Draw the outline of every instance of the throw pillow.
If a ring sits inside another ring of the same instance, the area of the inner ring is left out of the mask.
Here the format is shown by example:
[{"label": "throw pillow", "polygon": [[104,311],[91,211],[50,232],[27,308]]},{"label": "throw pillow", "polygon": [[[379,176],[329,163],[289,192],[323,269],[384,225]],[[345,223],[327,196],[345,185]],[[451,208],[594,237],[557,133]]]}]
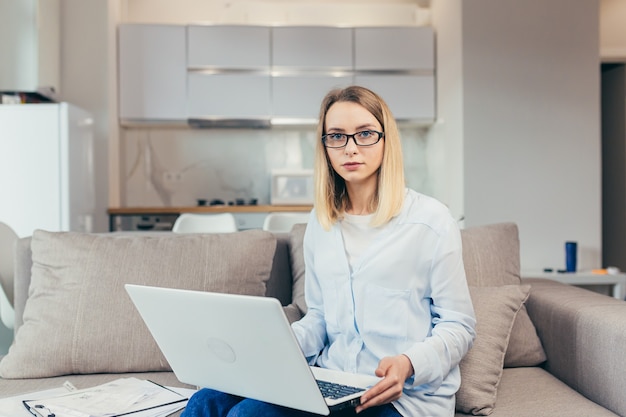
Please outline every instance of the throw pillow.
[{"label": "throw pillow", "polygon": [[546,361],[547,357],[544,350],[536,329],[529,316],[524,304],[515,319],[505,357],[504,364],[504,368],[525,367],[536,366]]},{"label": "throw pillow", "polygon": [[489,415],[494,410],[498,386],[502,375],[505,354],[509,341],[510,333],[516,316],[529,294],[530,286],[509,285],[492,287],[470,287],[470,293],[474,307],[477,321],[476,329],[477,335],[472,348],[460,363],[461,377],[461,385],[456,397],[456,409],[467,414],[478,415]]},{"label": "throw pillow", "polygon": [[[463,249],[463,257],[468,285],[473,286],[494,286],[520,284],[520,251],[518,226],[514,223],[499,223],[468,228],[461,230]],[[505,367],[535,366],[545,361],[546,357],[543,347],[525,307],[524,306],[517,316],[511,335],[511,339],[505,360]]]},{"label": "throw pillow", "polygon": [[276,241],[271,233],[258,230],[224,234],[159,234],[154,236],[125,234],[87,234],[67,232],[47,232],[38,230],[34,232],[31,243],[33,264],[29,298],[24,309],[24,320],[7,355],[0,361],[0,375],[4,378],[37,378],[71,374],[134,372],[170,370],[169,366],[125,291],[124,284],[128,283],[195,290],[257,295],[263,295],[272,265]]}]

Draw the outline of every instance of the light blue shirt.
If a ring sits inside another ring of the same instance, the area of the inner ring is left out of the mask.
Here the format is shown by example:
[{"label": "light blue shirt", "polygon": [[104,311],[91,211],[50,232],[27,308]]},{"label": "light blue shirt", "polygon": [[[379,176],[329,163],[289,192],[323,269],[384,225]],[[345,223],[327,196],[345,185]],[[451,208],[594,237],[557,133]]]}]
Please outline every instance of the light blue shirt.
[{"label": "light blue shirt", "polygon": [[328,232],[324,230],[312,214],[305,233],[304,242],[306,315],[292,326],[304,353],[311,363],[327,368],[373,375],[382,357],[406,354],[410,360],[416,373],[406,381],[402,397],[393,403],[402,416],[454,416],[455,396],[460,384],[459,363],[470,348],[475,336],[475,318],[466,280],[462,258],[460,233],[457,224],[445,206],[436,200],[408,189],[403,208],[400,214],[383,227],[350,269],[339,224],[335,224]]}]

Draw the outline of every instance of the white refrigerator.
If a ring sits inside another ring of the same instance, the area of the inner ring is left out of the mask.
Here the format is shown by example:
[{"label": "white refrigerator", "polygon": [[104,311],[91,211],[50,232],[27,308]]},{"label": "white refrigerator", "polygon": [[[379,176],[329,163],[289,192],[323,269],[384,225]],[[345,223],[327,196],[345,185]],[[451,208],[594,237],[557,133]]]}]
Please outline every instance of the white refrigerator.
[{"label": "white refrigerator", "polygon": [[0,105],[0,222],[6,223],[21,237],[30,236],[35,229],[54,231],[92,231],[95,206],[94,152],[93,135],[93,117],[86,111],[67,103],[48,103],[44,104],[20,104]]}]

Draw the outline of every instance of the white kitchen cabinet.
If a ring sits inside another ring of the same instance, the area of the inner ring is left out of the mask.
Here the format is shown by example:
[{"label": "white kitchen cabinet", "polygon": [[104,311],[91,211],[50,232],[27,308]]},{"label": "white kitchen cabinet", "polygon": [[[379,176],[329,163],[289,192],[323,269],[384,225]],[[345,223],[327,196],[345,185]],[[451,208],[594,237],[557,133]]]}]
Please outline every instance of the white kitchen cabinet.
[{"label": "white kitchen cabinet", "polygon": [[266,125],[269,123],[271,109],[270,90],[270,74],[233,74],[225,73],[211,74],[195,73],[191,72],[188,76],[188,113],[189,119],[203,119],[207,122],[229,119],[237,119],[264,120]]},{"label": "white kitchen cabinet", "polygon": [[190,69],[198,69],[207,68],[220,70],[244,69],[269,71],[270,63],[270,27],[234,25],[192,25],[187,27],[188,45],[188,51],[187,64]]},{"label": "white kitchen cabinet", "polygon": [[187,76],[186,59],[186,35],[184,26],[144,24],[123,24],[118,27],[119,33],[119,115],[122,122],[147,121],[184,121],[186,117],[186,80]]},{"label": "white kitchen cabinet", "polygon": [[435,118],[435,82],[434,33],[432,27],[376,27],[372,28],[354,28],[355,48],[355,84],[362,85],[375,91],[385,99],[395,117],[400,120],[421,123],[431,123]]},{"label": "white kitchen cabinet", "polygon": [[325,94],[332,89],[353,84],[353,45],[352,28],[324,27],[274,27],[272,34],[272,95],[273,105],[272,112],[272,124],[295,123],[316,123],[319,113],[319,106]]},{"label": "white kitchen cabinet", "polygon": [[387,103],[394,117],[401,122],[412,121],[418,123],[425,123],[432,122],[435,117],[435,86],[433,76],[407,75],[385,74],[363,75],[355,74],[355,84],[369,88],[381,96]]},{"label": "white kitchen cabinet", "polygon": [[206,26],[191,25],[187,28],[188,34],[187,115],[192,125],[221,126],[236,124],[253,127],[269,126],[269,121],[271,114],[270,47],[270,27],[228,25]]},{"label": "white kitchen cabinet", "polygon": [[434,53],[434,32],[432,27],[372,27],[368,28],[354,28],[355,50],[355,70],[406,71],[427,70],[432,72],[435,68]]},{"label": "white kitchen cabinet", "polygon": [[272,63],[274,71],[294,69],[315,70],[353,70],[353,54],[352,29],[335,27],[273,27],[272,32]]},{"label": "white kitchen cabinet", "polygon": [[272,105],[273,124],[316,123],[318,118],[321,102],[326,93],[334,88],[345,87],[353,84],[353,77],[351,74],[337,77],[311,74],[303,75],[274,77],[272,81]]},{"label": "white kitchen cabinet", "polygon": [[257,126],[268,126],[272,124],[309,124],[317,120],[322,97],[331,89],[356,84],[369,87],[384,97],[400,122],[430,123],[435,119],[435,80],[434,33],[431,27],[382,27],[356,28],[304,26],[193,25],[123,24],[119,27],[119,72],[120,118],[123,125],[138,122],[189,122],[193,125],[218,126],[220,121],[229,126],[246,126],[246,120]]}]

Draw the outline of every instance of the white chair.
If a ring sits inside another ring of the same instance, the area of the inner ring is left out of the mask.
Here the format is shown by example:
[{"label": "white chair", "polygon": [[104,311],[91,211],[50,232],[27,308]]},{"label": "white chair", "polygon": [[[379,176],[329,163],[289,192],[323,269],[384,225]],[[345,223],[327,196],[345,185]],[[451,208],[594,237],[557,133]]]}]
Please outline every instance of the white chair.
[{"label": "white chair", "polygon": [[176,233],[230,233],[238,231],[236,220],[233,214],[229,213],[206,214],[196,213],[182,213],[175,221],[172,231]]},{"label": "white chair", "polygon": [[263,226],[263,230],[277,233],[286,232],[290,232],[293,226],[300,223],[307,223],[309,218],[310,212],[272,212],[266,216]]},{"label": "white chair", "polygon": [[14,311],[13,307],[14,287],[13,279],[14,277],[14,246],[18,236],[10,226],[0,222],[0,318],[2,322],[7,328],[12,329],[14,325]]}]

